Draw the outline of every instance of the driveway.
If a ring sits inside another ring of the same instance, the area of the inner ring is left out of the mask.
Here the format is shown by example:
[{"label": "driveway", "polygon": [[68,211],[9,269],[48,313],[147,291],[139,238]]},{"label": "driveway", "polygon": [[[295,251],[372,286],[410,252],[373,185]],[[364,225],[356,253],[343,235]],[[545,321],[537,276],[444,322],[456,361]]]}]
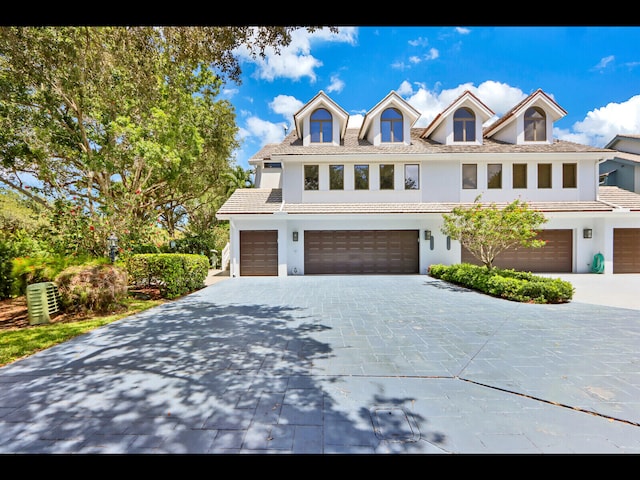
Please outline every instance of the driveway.
[{"label": "driveway", "polygon": [[579,302],[557,305],[530,305],[500,300],[421,275],[401,276],[323,276],[227,278],[186,297],[111,324],[0,369],[0,453],[210,453],[377,454],[640,453],[640,310]]}]

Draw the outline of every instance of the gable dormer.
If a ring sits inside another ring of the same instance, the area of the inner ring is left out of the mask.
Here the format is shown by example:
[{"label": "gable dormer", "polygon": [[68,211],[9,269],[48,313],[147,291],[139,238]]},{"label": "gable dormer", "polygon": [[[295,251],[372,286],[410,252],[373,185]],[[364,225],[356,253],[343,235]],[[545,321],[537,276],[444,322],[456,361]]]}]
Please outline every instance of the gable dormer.
[{"label": "gable dormer", "polygon": [[359,139],[365,139],[375,146],[386,145],[411,145],[410,129],[420,117],[420,113],[416,110],[394,91],[391,91],[386,97],[372,108],[365,116],[358,135]]},{"label": "gable dormer", "polygon": [[483,131],[485,137],[512,144],[553,144],[553,123],[563,117],[568,113],[550,97],[540,89],[538,89],[514,107],[502,117]]},{"label": "gable dormer", "polygon": [[294,116],[294,121],[298,137],[301,138],[304,146],[320,146],[325,145],[336,146],[340,145],[345,133],[349,116],[347,112],[340,107],[322,91],[321,91],[298,111]]},{"label": "gable dormer", "polygon": [[463,144],[481,145],[483,137],[482,132],[483,124],[493,116],[494,112],[482,102],[472,93],[467,90],[454,101],[429,124],[421,134],[421,138],[430,139],[439,143],[448,145]]}]

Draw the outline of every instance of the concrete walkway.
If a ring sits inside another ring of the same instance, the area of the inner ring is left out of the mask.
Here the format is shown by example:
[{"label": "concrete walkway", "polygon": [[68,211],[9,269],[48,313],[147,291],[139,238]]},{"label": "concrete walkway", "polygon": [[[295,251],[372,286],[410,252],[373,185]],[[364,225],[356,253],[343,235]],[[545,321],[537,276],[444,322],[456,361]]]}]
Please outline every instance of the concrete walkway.
[{"label": "concrete walkway", "polygon": [[0,453],[65,453],[358,454],[439,454],[640,453],[640,310],[575,301],[559,305],[530,305],[497,299],[421,275],[393,276],[226,277],[193,294],[108,325],[0,369]]}]

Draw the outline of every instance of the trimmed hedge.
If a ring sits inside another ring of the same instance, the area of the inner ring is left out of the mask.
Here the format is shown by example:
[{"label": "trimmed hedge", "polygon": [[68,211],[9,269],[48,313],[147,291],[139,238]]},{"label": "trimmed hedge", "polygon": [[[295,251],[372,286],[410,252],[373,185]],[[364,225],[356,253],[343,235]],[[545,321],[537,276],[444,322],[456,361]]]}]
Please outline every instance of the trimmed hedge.
[{"label": "trimmed hedge", "polygon": [[567,303],[573,298],[574,288],[571,283],[560,279],[537,276],[529,272],[524,272],[508,269],[493,268],[489,271],[486,267],[465,263],[447,266],[439,264],[431,265],[429,269],[430,276],[473,289],[497,297],[519,302],[545,304],[550,303]]},{"label": "trimmed hedge", "polygon": [[179,254],[160,253],[156,254],[136,254],[129,257],[126,261],[126,266],[129,276],[129,282],[133,285],[157,286],[163,298],[172,299],[184,295],[204,287],[204,282],[208,274],[209,266],[209,258],[203,255],[191,254]]}]

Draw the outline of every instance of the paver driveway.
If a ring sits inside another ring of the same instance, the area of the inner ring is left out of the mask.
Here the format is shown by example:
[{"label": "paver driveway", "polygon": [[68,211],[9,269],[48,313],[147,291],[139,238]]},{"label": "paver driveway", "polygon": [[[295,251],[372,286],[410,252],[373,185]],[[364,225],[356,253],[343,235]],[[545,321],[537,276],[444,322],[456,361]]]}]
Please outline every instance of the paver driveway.
[{"label": "paver driveway", "polygon": [[497,299],[420,275],[411,276],[354,276],[246,277],[227,279],[188,296],[109,325],[0,369],[0,453],[451,453],[640,453],[640,311],[579,303],[556,305],[529,305]]}]

